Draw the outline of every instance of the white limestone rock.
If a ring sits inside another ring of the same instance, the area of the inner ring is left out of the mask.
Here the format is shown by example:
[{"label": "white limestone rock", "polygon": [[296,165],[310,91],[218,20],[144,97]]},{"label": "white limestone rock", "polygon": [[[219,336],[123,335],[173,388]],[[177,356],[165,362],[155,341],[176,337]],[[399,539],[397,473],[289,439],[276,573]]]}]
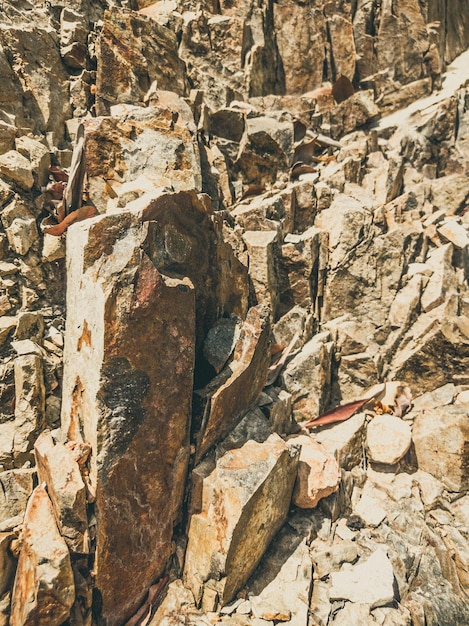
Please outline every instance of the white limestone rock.
[{"label": "white limestone rock", "polygon": [[411,427],[408,423],[395,416],[387,414],[378,415],[367,425],[367,447],[371,460],[378,463],[382,463],[393,465],[403,458],[409,449],[412,441]]}]

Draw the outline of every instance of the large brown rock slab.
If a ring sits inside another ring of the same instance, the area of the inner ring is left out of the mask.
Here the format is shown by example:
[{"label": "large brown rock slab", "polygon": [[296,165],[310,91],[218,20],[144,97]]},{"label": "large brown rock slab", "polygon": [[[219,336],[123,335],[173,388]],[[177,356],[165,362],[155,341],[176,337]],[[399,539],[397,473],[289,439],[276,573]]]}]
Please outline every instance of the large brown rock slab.
[{"label": "large brown rock slab", "polygon": [[90,475],[91,487],[96,493],[96,591],[101,599],[101,618],[108,626],[121,624],[135,612],[149,587],[162,573],[170,556],[173,527],[179,515],[189,454],[189,427],[195,348],[195,296],[193,282],[181,272],[185,262],[197,266],[197,218],[207,219],[200,206],[188,204],[186,215],[182,206],[180,218],[185,219],[191,235],[173,223],[164,248],[160,248],[159,241],[177,210],[177,200],[169,217],[162,208],[156,221],[151,214],[129,213],[101,216],[69,230],[67,322],[62,423],[63,434],[70,440],[83,440],[91,444]]},{"label": "large brown rock slab", "polygon": [[296,474],[298,449],[289,449],[279,436],[271,432],[267,421],[259,410],[249,412],[216,451],[216,463],[211,459],[204,460],[194,471],[194,489],[191,507],[193,511],[189,529],[189,541],[186,554],[184,578],[186,583],[193,592],[196,600],[200,600],[204,592],[204,587],[216,592],[222,605],[229,602],[254,570],[272,539],[283,524],[287,515]]},{"label": "large brown rock slab", "polygon": [[58,532],[51,503],[44,487],[38,486],[33,493],[27,507],[23,531],[23,541],[13,590],[10,622],[11,626],[24,626],[34,624],[38,626],[60,626],[68,617],[75,598],[75,587],[69,552],[65,542]]},{"label": "large brown rock slab", "polygon": [[13,469],[0,472],[0,483],[1,487],[0,496],[0,521],[2,525],[12,519],[12,528],[22,521],[28,500],[33,490],[33,469]]},{"label": "large brown rock slab", "polygon": [[232,359],[221,373],[214,379],[199,394],[204,413],[204,417],[198,437],[197,457],[199,461],[209,449],[218,441],[228,434],[231,429],[239,422],[248,410],[252,407],[266,383],[270,356],[268,348],[270,340],[270,313],[268,307],[261,305],[257,305],[249,310],[238,340],[235,346]]}]

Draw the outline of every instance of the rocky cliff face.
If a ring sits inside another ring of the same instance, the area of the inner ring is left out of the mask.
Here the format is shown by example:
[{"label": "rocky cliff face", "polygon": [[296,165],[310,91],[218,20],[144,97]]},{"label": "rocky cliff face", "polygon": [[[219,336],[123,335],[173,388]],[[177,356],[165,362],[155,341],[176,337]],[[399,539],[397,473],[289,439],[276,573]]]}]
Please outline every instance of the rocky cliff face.
[{"label": "rocky cliff face", "polygon": [[466,78],[469,12],[462,0],[317,1],[171,0],[4,2],[0,16],[0,350],[0,626],[207,626],[339,625],[457,626],[469,623],[469,372],[469,212],[469,94]]}]

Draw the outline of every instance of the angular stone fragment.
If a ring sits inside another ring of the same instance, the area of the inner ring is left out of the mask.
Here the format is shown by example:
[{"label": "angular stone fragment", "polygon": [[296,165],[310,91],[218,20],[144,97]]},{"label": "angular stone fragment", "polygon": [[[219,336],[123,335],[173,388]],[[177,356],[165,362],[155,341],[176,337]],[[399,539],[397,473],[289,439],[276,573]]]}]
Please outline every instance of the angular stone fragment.
[{"label": "angular stone fragment", "polygon": [[293,397],[293,413],[296,421],[303,421],[315,418],[325,409],[329,398],[330,390],[331,365],[333,346],[328,331],[317,335],[304,345],[302,349],[289,361],[282,374],[283,385]]},{"label": "angular stone fragment", "polygon": [[72,552],[87,553],[89,548],[88,525],[86,507],[86,490],[78,464],[73,458],[70,450],[61,443],[55,443],[49,431],[41,433],[34,446],[39,482],[46,484],[60,532]]},{"label": "angular stone fragment", "polygon": [[15,569],[15,562],[12,554],[10,550],[11,541],[17,536],[13,533],[9,532],[0,532],[0,598],[11,586],[11,585]]},{"label": "angular stone fragment", "polygon": [[98,54],[98,66],[96,88],[97,109],[98,115],[106,115],[113,104],[138,102],[143,100],[153,81],[157,81],[159,89],[168,89],[182,96],[186,94],[187,88],[184,63],[178,56],[176,36],[171,30],[160,25],[149,17],[116,7],[105,12],[103,28],[100,35]]},{"label": "angular stone fragment", "polygon": [[[201,189],[202,181],[197,143],[191,133],[195,128],[189,107],[173,94],[173,98],[159,106],[145,108],[134,106],[123,106],[111,117],[102,117],[88,120],[86,124],[86,158],[90,197],[100,212],[125,206],[145,194],[149,194],[149,200],[154,199],[163,187],[179,190]],[[126,190],[126,184],[133,186]],[[105,151],[102,146],[109,146]]]},{"label": "angular stone fragment", "polygon": [[0,494],[0,522],[4,522],[9,519],[24,515],[29,497],[33,490],[33,470],[29,469],[12,469],[0,473],[0,483],[1,487]]},{"label": "angular stone fragment", "polygon": [[273,317],[275,318],[278,302],[277,274],[276,267],[276,251],[278,240],[277,231],[248,231],[244,233],[243,238],[246,244],[249,257],[249,272],[257,302],[257,303],[269,306]]},{"label": "angular stone fragment", "polygon": [[364,430],[366,414],[359,413],[344,422],[336,424],[330,429],[324,429],[314,434],[316,440],[321,444],[329,451],[334,454],[340,467],[346,470],[350,470],[355,466],[359,464],[363,457],[363,452],[362,441]]},{"label": "angular stone fragment", "polygon": [[37,140],[27,136],[23,136],[15,140],[16,150],[30,161],[33,175],[36,187],[40,188],[46,185],[48,181],[49,175],[48,169],[50,165],[50,152],[44,144]]},{"label": "angular stone fragment", "polygon": [[25,256],[39,237],[35,217],[24,203],[15,199],[14,201],[7,205],[2,212],[1,218],[8,240],[10,246],[18,255]]},{"label": "angular stone fragment", "polygon": [[464,226],[453,219],[452,219],[445,222],[436,229],[441,237],[454,245],[456,248],[465,249],[469,244],[468,230]]},{"label": "angular stone fragment", "polygon": [[189,540],[186,554],[184,579],[198,601],[201,597],[204,584],[217,591],[222,604],[228,603],[253,572],[270,542],[284,522],[288,511],[295,477],[299,450],[290,450],[278,435],[271,434],[267,420],[256,411],[248,414],[217,449],[215,466],[208,460],[195,469],[197,476],[192,504],[193,514],[190,521]]},{"label": "angular stone fragment", "polygon": [[457,287],[456,276],[452,263],[453,247],[450,243],[434,250],[428,257],[426,262],[433,271],[433,273],[429,279],[428,283],[421,296],[421,304],[423,311],[427,312],[443,303],[448,296],[455,292]]},{"label": "angular stone fragment", "polygon": [[60,626],[68,617],[75,598],[75,586],[68,548],[57,530],[52,506],[44,487],[38,486],[33,493],[27,507],[23,529],[23,541],[13,590],[10,622],[11,626],[25,626],[30,623],[39,626]]},{"label": "angular stone fragment", "polygon": [[267,371],[270,361],[268,348],[270,336],[270,320],[269,309],[261,304],[249,310],[247,317],[241,329],[240,335],[235,347],[232,359],[221,373],[209,383],[209,385],[199,392],[204,407],[204,417],[198,439],[197,454],[197,460],[201,459],[211,446],[225,436],[237,424],[256,401],[267,380]]},{"label": "angular stone fragment", "polygon": [[316,507],[320,500],[337,491],[341,476],[340,469],[334,456],[312,437],[305,435],[292,435],[287,439],[288,445],[301,445],[301,450],[298,465],[298,471],[292,501],[295,506],[308,509]]},{"label": "angular stone fragment", "polygon": [[77,69],[86,67],[87,45],[88,28],[85,20],[83,14],[65,6],[60,16],[60,53],[66,64],[73,68]]},{"label": "angular stone fragment", "polygon": [[282,389],[279,390],[275,387],[268,387],[266,390],[266,394],[271,398],[272,402],[262,407],[263,411],[268,417],[272,431],[280,435],[286,434],[290,433],[293,425],[291,403],[291,394]]},{"label": "angular stone fragment", "polygon": [[368,559],[359,561],[356,565],[331,574],[332,584],[330,590],[330,599],[345,599],[351,602],[369,604],[371,608],[383,606],[393,601],[394,597],[394,591],[393,587],[394,579],[393,567],[384,550],[378,549]]},{"label": "angular stone fragment", "polygon": [[34,181],[32,170],[32,166],[29,160],[24,156],[15,150],[10,150],[0,156],[0,175],[17,184],[24,190],[29,190],[33,187]]},{"label": "angular stone fragment", "polygon": [[90,474],[91,488],[96,491],[96,591],[101,597],[101,618],[110,626],[120,625],[132,615],[141,603],[149,587],[163,572],[170,554],[173,526],[179,514],[189,453],[189,429],[195,346],[195,289],[186,272],[196,276],[206,259],[209,249],[201,223],[209,229],[209,221],[195,194],[163,196],[144,211],[107,215],[72,226],[68,255],[68,292],[62,430],[67,439],[91,443]]},{"label": "angular stone fragment", "polygon": [[461,492],[468,488],[469,482],[469,466],[467,460],[467,442],[469,438],[468,406],[459,405],[436,408],[419,413],[414,421],[412,437],[419,469],[430,474],[442,482],[450,491]]},{"label": "angular stone fragment", "polygon": [[36,438],[44,426],[45,398],[45,390],[42,358],[35,354],[25,354],[15,359],[15,423],[14,452],[15,464],[20,465],[26,461],[33,459],[33,446]]},{"label": "angular stone fragment", "polygon": [[436,209],[444,210],[447,215],[456,215],[465,205],[469,196],[469,182],[465,174],[453,174],[437,178],[431,182],[431,200]]},{"label": "angular stone fragment", "polygon": [[229,318],[220,318],[210,330],[205,338],[203,346],[203,352],[204,356],[208,362],[214,369],[217,374],[221,371],[232,354],[241,332],[241,321],[234,316]]},{"label": "angular stone fragment", "polygon": [[375,417],[367,426],[367,445],[369,454],[372,461],[393,465],[399,461],[409,450],[412,440],[411,429],[408,423],[393,415],[383,414]]}]

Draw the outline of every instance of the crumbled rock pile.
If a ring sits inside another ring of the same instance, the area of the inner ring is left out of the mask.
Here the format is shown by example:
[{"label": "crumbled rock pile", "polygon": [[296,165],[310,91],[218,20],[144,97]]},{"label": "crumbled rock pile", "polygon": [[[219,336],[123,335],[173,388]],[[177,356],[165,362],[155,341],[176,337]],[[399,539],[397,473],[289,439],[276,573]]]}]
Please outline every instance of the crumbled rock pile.
[{"label": "crumbled rock pile", "polygon": [[0,483],[0,626],[198,626],[349,625],[457,626],[469,623],[469,372],[469,175],[469,89],[457,70],[467,58],[469,13],[462,0],[450,8],[431,1],[398,0],[388,3],[163,0],[4,2],[0,19],[0,91]]}]

